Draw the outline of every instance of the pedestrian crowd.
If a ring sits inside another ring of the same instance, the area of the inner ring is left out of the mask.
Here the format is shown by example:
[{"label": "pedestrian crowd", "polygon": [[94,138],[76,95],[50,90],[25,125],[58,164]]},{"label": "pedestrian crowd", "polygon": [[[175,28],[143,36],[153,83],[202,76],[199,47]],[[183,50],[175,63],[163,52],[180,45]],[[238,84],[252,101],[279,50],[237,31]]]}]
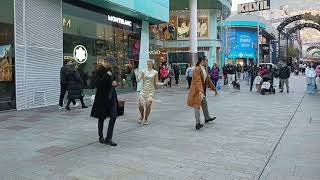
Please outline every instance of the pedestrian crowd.
[{"label": "pedestrian crowd", "polygon": [[[289,80],[291,73],[291,69],[286,63],[281,61],[275,66],[270,63],[258,64],[251,63],[242,65],[238,64],[234,65],[230,63],[224,65],[221,70],[216,63],[211,67],[208,66],[208,60],[206,56],[200,56],[195,66],[188,64],[185,74],[188,85],[187,105],[193,109],[195,114],[195,128],[199,131],[205,124],[201,124],[200,115],[201,108],[204,116],[204,122],[208,123],[215,120],[217,117],[211,117],[208,110],[208,105],[206,97],[208,88],[214,92],[217,97],[220,86],[220,73],[223,78],[223,85],[236,85],[240,81],[246,82],[250,86],[249,90],[252,91],[255,84],[257,92],[274,92],[273,85],[274,77],[279,78],[279,84],[280,92],[284,92],[284,87],[286,87],[286,92],[289,93]],[[98,139],[100,143],[116,146],[118,145],[112,140],[114,127],[117,117],[123,113],[124,109],[124,104],[119,101],[117,97],[116,87],[120,86],[122,81],[119,77],[119,72],[116,59],[112,56],[107,56],[102,63],[97,64],[96,68],[90,81],[92,87],[96,89],[92,104],[91,117],[98,119]],[[139,70],[136,66],[132,68],[130,74],[133,88],[137,88],[137,83],[141,81],[142,85],[138,100],[138,111],[140,116],[137,120],[139,124],[148,125],[156,90],[159,87],[165,88],[170,87],[175,84],[179,87],[181,71],[178,64],[168,65],[163,63],[159,69],[159,72],[154,69],[154,60],[150,59],[147,62],[147,69]],[[66,92],[68,101],[65,106],[66,110],[71,111],[70,105],[78,106],[77,99],[79,99],[83,108],[87,108],[84,102],[84,96],[81,84],[81,79],[77,63],[70,61],[65,63],[60,72],[61,93],[59,102],[60,110],[64,105],[64,99]],[[312,63],[306,64],[294,64],[293,68],[306,75],[307,81],[307,93],[314,94],[317,89],[317,82],[320,82],[320,65],[316,66]],[[110,118],[106,137],[103,136],[104,122],[108,118]],[[265,86],[269,83],[268,87]]]}]

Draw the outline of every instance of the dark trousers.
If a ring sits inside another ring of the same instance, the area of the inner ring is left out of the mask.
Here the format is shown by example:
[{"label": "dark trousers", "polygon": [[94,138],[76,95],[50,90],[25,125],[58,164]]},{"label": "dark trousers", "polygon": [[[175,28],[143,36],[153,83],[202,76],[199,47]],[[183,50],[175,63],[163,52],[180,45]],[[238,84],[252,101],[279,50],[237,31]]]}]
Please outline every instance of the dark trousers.
[{"label": "dark trousers", "polygon": [[[61,89],[60,93],[59,106],[61,106],[62,108],[63,104],[64,98],[67,91],[67,86],[63,84],[61,84]],[[75,100],[72,100],[72,102],[75,106],[76,103]]]},{"label": "dark trousers", "polygon": [[212,78],[212,82],[214,83],[215,87],[217,87],[217,82],[218,84],[219,79]]},{"label": "dark trousers", "polygon": [[192,77],[187,77],[188,84],[188,88],[190,88],[192,80]]},{"label": "dark trousers", "polygon": [[175,83],[176,85],[179,84],[179,75],[175,75]]},{"label": "dark trousers", "polygon": [[[67,103],[66,107],[69,107],[71,102],[73,102],[74,106],[76,104],[75,99],[69,99]],[[85,106],[84,101],[82,96],[80,99],[80,101],[83,108]]]},{"label": "dark trousers", "polygon": [[227,74],[224,74],[224,85],[227,85],[228,83],[228,79]]},{"label": "dark trousers", "polygon": [[132,80],[132,86],[134,90],[137,90],[137,81],[136,80]]},{"label": "dark trousers", "polygon": [[[117,106],[116,97],[114,96],[112,96],[112,101],[110,118],[108,128],[106,139],[111,140],[113,136],[114,126],[116,121],[117,115]],[[104,123],[105,119],[100,118],[98,121],[98,132],[99,138],[102,138],[103,136],[103,131]]]},{"label": "dark trousers", "polygon": [[254,81],[255,77],[253,76],[251,76],[250,83],[250,91],[252,91]]}]

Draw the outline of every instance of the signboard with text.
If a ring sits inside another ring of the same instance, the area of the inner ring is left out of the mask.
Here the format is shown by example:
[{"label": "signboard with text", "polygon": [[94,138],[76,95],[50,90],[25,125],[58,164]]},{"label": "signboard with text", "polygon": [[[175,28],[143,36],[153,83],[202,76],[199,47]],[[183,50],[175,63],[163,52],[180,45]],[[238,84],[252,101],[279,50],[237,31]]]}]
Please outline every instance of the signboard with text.
[{"label": "signboard with text", "polygon": [[263,0],[259,1],[253,2],[241,4],[238,5],[238,13],[246,13],[259,11],[268,10],[270,9],[270,0]]}]

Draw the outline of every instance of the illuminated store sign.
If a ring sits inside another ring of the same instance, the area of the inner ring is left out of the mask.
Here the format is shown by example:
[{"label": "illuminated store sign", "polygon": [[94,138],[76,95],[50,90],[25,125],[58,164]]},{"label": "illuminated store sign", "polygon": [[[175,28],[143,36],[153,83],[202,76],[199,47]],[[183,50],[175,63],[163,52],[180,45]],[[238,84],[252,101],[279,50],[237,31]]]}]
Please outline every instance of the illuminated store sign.
[{"label": "illuminated store sign", "polygon": [[270,8],[270,0],[262,0],[264,1],[250,2],[252,3],[239,4],[238,7],[238,13],[243,13],[254,12],[258,11],[269,10]]},{"label": "illuminated store sign", "polygon": [[63,18],[63,27],[66,27],[71,28],[71,20],[69,19]]},{"label": "illuminated store sign", "polygon": [[82,45],[78,45],[74,48],[73,55],[74,59],[80,64],[85,63],[87,59],[88,55],[86,48]]},{"label": "illuminated store sign", "polygon": [[132,27],[130,26],[132,26],[132,22],[128,20],[127,20],[117,17],[109,15],[108,16],[108,21],[114,22],[117,23],[128,26]]}]

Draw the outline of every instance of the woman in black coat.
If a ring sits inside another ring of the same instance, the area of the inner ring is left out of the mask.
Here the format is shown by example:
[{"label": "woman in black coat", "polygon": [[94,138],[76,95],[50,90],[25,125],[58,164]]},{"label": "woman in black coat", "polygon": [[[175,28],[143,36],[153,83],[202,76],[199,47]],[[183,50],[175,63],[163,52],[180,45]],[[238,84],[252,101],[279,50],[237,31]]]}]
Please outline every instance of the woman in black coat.
[{"label": "woman in black coat", "polygon": [[[94,82],[96,89],[96,94],[91,113],[91,117],[98,118],[98,128],[99,142],[101,143],[108,144],[112,146],[118,145],[112,141],[113,131],[117,116],[118,103],[117,96],[115,88],[117,86],[117,82],[115,80],[115,75],[113,75],[110,67],[106,67],[102,65],[99,65],[95,73]],[[107,135],[104,140],[103,133],[104,121],[107,117],[111,117],[109,122]]]},{"label": "woman in black coat", "polygon": [[82,106],[82,108],[87,108],[87,105],[86,107],[83,100],[83,96],[81,84],[81,79],[80,74],[77,69],[78,66],[76,64],[72,64],[66,73],[66,79],[67,83],[68,95],[67,97],[69,100],[66,106],[66,108],[69,112],[71,110],[70,107],[70,103],[76,99],[80,99]]}]

